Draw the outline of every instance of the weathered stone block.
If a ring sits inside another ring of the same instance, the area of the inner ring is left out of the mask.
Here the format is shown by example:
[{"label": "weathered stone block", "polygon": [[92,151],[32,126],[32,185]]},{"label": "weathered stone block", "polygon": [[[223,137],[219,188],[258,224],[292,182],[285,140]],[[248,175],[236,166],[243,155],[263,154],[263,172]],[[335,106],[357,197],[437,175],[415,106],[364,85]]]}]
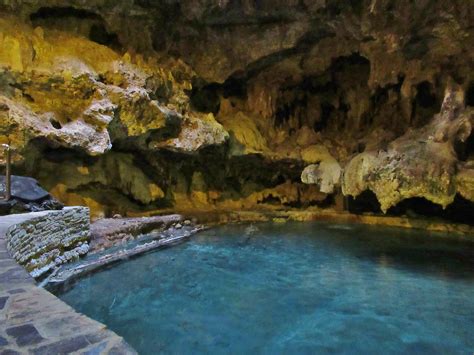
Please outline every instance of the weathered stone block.
[{"label": "weathered stone block", "polygon": [[49,271],[56,266],[74,260],[87,253],[89,249],[88,243],[90,238],[90,222],[89,209],[84,207],[67,207],[62,210],[54,211],[48,211],[18,215],[18,221],[6,232],[7,249],[17,262],[24,266],[32,277],[38,277]]}]

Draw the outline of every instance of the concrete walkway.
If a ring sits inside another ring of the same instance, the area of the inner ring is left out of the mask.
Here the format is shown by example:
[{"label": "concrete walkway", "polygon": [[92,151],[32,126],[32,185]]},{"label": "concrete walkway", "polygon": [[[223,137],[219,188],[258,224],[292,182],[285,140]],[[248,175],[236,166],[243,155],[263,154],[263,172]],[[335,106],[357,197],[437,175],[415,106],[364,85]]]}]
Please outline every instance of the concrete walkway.
[{"label": "concrete walkway", "polygon": [[37,212],[28,214],[14,215],[0,217],[0,354],[45,354],[49,355],[74,353],[81,354],[137,354],[121,337],[107,329],[104,325],[78,313],[59,299],[47,291],[37,287],[35,281],[29,276],[27,272],[12,259],[7,251],[5,236],[7,230],[15,224],[37,216]]}]

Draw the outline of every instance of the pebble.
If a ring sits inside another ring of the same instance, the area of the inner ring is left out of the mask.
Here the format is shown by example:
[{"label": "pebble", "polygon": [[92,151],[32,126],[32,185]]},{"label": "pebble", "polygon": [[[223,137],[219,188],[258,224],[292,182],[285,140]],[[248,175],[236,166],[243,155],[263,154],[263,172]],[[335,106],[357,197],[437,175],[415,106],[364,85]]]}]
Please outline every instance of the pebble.
[{"label": "pebble", "polygon": [[184,225],[191,225],[192,222],[189,220],[185,220],[184,223]]},{"label": "pebble", "polygon": [[181,229],[182,227],[183,226],[179,223],[178,222],[175,226],[176,229]]},{"label": "pebble", "polygon": [[123,217],[119,214],[117,214],[113,215],[114,220],[115,219],[119,219]]}]

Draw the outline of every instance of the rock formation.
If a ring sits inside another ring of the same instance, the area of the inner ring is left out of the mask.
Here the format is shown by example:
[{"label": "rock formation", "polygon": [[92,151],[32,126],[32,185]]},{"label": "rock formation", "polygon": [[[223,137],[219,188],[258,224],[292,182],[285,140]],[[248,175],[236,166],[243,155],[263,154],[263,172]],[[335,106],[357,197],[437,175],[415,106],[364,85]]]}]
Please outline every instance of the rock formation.
[{"label": "rock formation", "polygon": [[425,205],[456,208],[460,204],[472,214],[474,198],[474,157],[473,152],[474,60],[474,5],[472,1],[315,0],[291,1],[171,0],[67,1],[0,1],[0,144],[7,140],[16,149],[15,171],[33,176],[64,204],[88,204],[94,215],[137,214],[156,209],[240,209],[320,206],[332,207],[337,196],[350,196],[353,203],[372,192],[383,212],[393,213],[404,203],[421,199]]}]

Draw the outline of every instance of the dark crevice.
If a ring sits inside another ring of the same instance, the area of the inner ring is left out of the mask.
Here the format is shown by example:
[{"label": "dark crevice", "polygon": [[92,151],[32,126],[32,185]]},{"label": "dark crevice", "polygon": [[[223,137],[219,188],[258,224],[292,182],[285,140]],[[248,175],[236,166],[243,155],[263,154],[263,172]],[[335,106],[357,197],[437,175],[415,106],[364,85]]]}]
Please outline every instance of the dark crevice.
[{"label": "dark crevice", "polygon": [[89,164],[93,164],[99,157],[92,157],[87,154],[82,150],[69,148],[59,147],[43,137],[39,137],[31,140],[28,144],[25,155],[29,155],[31,153],[40,154],[45,160],[56,163],[61,163],[66,161],[70,162],[75,161],[80,161]]},{"label": "dark crevice", "polygon": [[189,95],[192,108],[199,112],[218,114],[220,107],[219,84],[213,83],[212,84],[202,85],[204,86],[197,85],[193,85],[193,88]]},{"label": "dark crevice", "polygon": [[89,39],[97,43],[114,48],[121,48],[120,43],[117,34],[113,33],[109,33],[103,24],[99,23],[100,24],[92,24],[89,34]]},{"label": "dark crevice", "polygon": [[423,81],[417,85],[416,90],[416,95],[413,102],[412,111],[412,123],[415,127],[419,127],[424,125],[429,122],[436,113],[440,111],[441,105],[441,100],[437,96],[434,88],[432,84],[427,81]]},{"label": "dark crevice", "polygon": [[307,203],[302,205],[301,207],[316,206],[320,208],[333,208],[335,205],[335,198],[336,198],[335,194],[328,194],[323,200],[319,201],[310,201]]},{"label": "dark crevice", "polygon": [[52,119],[51,118],[50,122],[52,126],[56,129],[61,129],[62,127],[61,123],[56,120]]},{"label": "dark crevice", "polygon": [[474,133],[473,131],[465,142],[461,142],[457,139],[454,143],[454,148],[458,157],[458,159],[462,161],[467,161],[471,159],[474,154]]},{"label": "dark crevice", "polygon": [[237,77],[232,76],[224,82],[221,87],[221,93],[224,98],[234,97],[238,98],[243,99],[247,97],[247,84],[245,80]]},{"label": "dark crevice", "polygon": [[474,82],[471,82],[468,87],[465,96],[465,102],[466,106],[469,106],[474,107]]},{"label": "dark crevice", "polygon": [[315,123],[314,128],[315,131],[320,131],[324,130],[327,126],[332,113],[336,109],[331,104],[327,103],[322,103],[321,106],[321,117],[319,121]]},{"label": "dark crevice", "polygon": [[233,98],[243,99],[247,97],[247,84],[245,79],[234,76],[230,76],[223,84],[213,83],[207,83],[197,78],[193,83],[193,89],[188,94],[190,98],[191,104],[194,109],[200,112],[218,114],[220,107],[220,103],[221,97],[226,98],[235,97]]},{"label": "dark crevice", "polygon": [[[116,50],[120,49],[121,45],[117,34],[109,32],[103,18],[99,15],[90,11],[73,7],[67,6],[65,7],[46,7],[40,8],[37,12],[30,14],[30,20],[34,26],[42,26],[66,31],[70,31],[88,38],[93,41],[102,45],[108,46]],[[81,24],[79,27],[77,23]]]},{"label": "dark crevice", "polygon": [[[352,66],[357,66],[361,69],[366,71],[370,70],[370,63],[368,59],[362,56],[358,53],[353,53],[352,55],[339,57],[333,60],[331,67],[332,72],[339,72],[350,71]],[[368,76],[368,73],[365,73],[364,76]]]},{"label": "dark crevice", "polygon": [[420,218],[435,217],[443,219],[450,222],[474,225],[474,203],[464,199],[461,195],[456,195],[454,202],[444,209],[439,205],[422,198],[412,198],[404,200],[395,206],[389,209],[387,215],[404,216],[415,218]]},{"label": "dark crevice", "polygon": [[419,105],[424,108],[428,108],[437,105],[438,101],[434,92],[433,93],[433,88],[432,84],[426,81],[423,82],[417,85],[417,89],[416,102]]},{"label": "dark crevice", "polygon": [[375,194],[371,190],[366,190],[356,197],[348,196],[347,201],[347,208],[350,213],[358,214],[369,213],[373,213],[380,214],[382,213],[380,205]]},{"label": "dark crevice", "polygon": [[30,19],[33,23],[39,20],[45,20],[53,18],[66,18],[73,17],[83,19],[101,20],[100,16],[90,11],[76,8],[72,7],[43,7],[30,15]]},{"label": "dark crevice", "polygon": [[[453,202],[444,209],[439,205],[420,197],[406,199],[391,208],[387,211],[386,215],[413,218],[419,218],[424,219],[437,218],[446,222],[474,225],[474,203],[466,199],[457,194]],[[350,213],[359,214],[363,214],[370,213],[378,215],[383,215],[379,203],[375,194],[371,190],[366,190],[355,198],[347,196],[347,209]]]},{"label": "dark crevice", "polygon": [[280,205],[282,205],[282,201],[281,200],[279,197],[276,197],[271,194],[270,195],[264,198],[260,201],[257,203],[262,204]]}]

